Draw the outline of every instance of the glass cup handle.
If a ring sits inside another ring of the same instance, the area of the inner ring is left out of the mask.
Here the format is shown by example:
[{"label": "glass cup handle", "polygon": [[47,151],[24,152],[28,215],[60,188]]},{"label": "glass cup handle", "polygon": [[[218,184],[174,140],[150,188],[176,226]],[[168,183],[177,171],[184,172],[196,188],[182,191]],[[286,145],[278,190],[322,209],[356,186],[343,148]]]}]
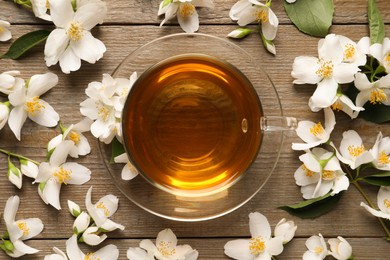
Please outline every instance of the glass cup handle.
[{"label": "glass cup handle", "polygon": [[293,117],[279,116],[265,116],[260,118],[260,122],[261,130],[264,131],[276,131],[295,130],[297,127],[297,119]]}]

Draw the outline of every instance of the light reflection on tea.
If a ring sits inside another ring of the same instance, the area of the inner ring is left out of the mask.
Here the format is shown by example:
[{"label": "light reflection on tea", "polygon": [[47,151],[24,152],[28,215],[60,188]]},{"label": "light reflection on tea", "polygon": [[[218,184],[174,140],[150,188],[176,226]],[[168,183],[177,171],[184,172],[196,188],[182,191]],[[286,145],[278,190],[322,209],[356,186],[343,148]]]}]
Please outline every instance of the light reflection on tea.
[{"label": "light reflection on tea", "polygon": [[200,55],[181,55],[162,61],[146,71],[135,83],[130,93],[126,104],[123,120],[125,146],[132,162],[149,181],[173,193],[179,194],[197,194],[208,193],[228,187],[240,177],[255,159],[258,152],[261,140],[260,120],[261,114],[259,100],[255,91],[246,77],[233,66],[208,56]]}]

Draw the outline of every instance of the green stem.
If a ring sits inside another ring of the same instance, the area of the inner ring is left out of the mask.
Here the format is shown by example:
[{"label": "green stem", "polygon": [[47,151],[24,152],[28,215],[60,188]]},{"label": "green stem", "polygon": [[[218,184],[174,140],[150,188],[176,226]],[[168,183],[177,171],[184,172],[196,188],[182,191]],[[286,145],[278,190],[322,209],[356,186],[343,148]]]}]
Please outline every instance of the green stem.
[{"label": "green stem", "polygon": [[[358,182],[354,182],[353,184],[363,197],[366,201],[367,203],[370,207],[375,209],[376,208],[371,201],[368,196],[367,196]],[[390,232],[383,220],[382,218],[377,218],[382,226],[387,236],[388,241],[390,238]]]},{"label": "green stem", "polygon": [[[343,167],[350,179],[352,183],[362,196],[370,207],[375,209],[376,208],[364,191],[358,182],[357,179],[354,179],[352,174],[348,167],[346,165],[342,164]],[[385,232],[387,237],[386,239],[389,241],[390,241],[390,232],[383,220],[382,218],[377,218]],[[359,171],[361,170],[359,169],[358,169]]]},{"label": "green stem", "polygon": [[6,150],[0,148],[0,152],[9,156],[17,157],[17,158],[26,160],[31,162],[37,165],[41,164],[40,163],[36,161],[21,155],[10,152]]}]

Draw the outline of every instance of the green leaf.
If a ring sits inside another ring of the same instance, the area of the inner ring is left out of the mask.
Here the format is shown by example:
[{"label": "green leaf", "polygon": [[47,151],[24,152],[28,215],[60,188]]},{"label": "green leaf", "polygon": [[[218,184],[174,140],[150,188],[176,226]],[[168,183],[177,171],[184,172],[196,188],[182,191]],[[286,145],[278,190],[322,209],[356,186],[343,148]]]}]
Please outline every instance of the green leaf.
[{"label": "green leaf", "polygon": [[329,193],[321,197],[300,202],[292,205],[285,205],[278,208],[284,210],[292,215],[305,219],[311,218],[315,218],[325,214],[331,210],[337,203],[342,196],[342,192],[341,192],[333,196]]},{"label": "green leaf", "polygon": [[110,163],[115,163],[114,160],[114,158],[126,152],[123,146],[117,139],[118,138],[114,138],[111,144],[112,152]]},{"label": "green leaf", "polygon": [[370,184],[378,186],[390,186],[390,172],[383,172],[385,173],[381,173],[368,176],[364,177],[362,180]]},{"label": "green leaf", "polygon": [[287,14],[291,20],[299,30],[305,33],[313,36],[324,37],[328,34],[329,27],[331,26],[333,17],[334,9],[333,0],[299,0],[294,3],[290,4],[283,0],[284,6]]},{"label": "green leaf", "polygon": [[17,59],[21,57],[24,53],[33,47],[42,42],[45,41],[50,33],[50,31],[44,30],[40,30],[36,31],[30,32],[18,38],[10,47],[7,53],[3,54],[0,58],[3,59]]},{"label": "green leaf", "polygon": [[370,34],[370,40],[371,44],[378,43],[382,43],[385,36],[385,34],[384,23],[381,15],[379,9],[378,9],[376,4],[376,0],[369,0],[368,3],[368,15]]}]

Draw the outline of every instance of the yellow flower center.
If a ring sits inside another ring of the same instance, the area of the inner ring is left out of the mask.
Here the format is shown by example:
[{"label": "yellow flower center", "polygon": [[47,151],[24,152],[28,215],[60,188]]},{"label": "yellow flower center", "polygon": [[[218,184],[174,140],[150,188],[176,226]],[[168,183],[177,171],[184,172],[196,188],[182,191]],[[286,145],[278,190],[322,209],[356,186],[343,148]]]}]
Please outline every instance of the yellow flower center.
[{"label": "yellow flower center", "polygon": [[26,102],[25,107],[25,111],[31,116],[36,116],[37,113],[41,111],[41,110],[45,108],[45,106],[41,101],[38,96],[33,97],[33,98]]},{"label": "yellow flower center", "polygon": [[380,89],[376,88],[370,92],[370,103],[374,104],[374,105],[378,103],[380,104],[384,101],[387,101],[388,99],[388,98],[383,89]]},{"label": "yellow flower center", "polygon": [[102,209],[104,212],[104,214],[107,218],[109,215],[109,211],[106,206],[105,206],[103,202],[99,202],[96,206],[98,209]]},{"label": "yellow flower center", "polygon": [[304,171],[304,174],[309,177],[312,177],[315,173],[316,172],[312,171],[306,167],[307,166],[303,164],[301,167]]},{"label": "yellow flower center", "polygon": [[83,30],[81,26],[78,22],[72,22],[69,26],[67,30],[67,34],[69,38],[73,41],[77,41],[81,39],[83,35]]},{"label": "yellow flower center", "polygon": [[355,47],[351,44],[346,44],[345,46],[344,55],[344,59],[347,60],[353,58],[356,52],[356,51]]},{"label": "yellow flower center", "polygon": [[264,252],[265,248],[265,241],[260,237],[256,237],[258,238],[252,238],[250,239],[250,243],[249,247],[251,254],[256,255],[260,254],[260,253]]},{"label": "yellow flower center", "polygon": [[385,199],[384,202],[384,204],[386,208],[390,208],[390,201],[387,199]]},{"label": "yellow flower center", "polygon": [[52,175],[57,179],[57,182],[63,184],[61,183],[67,184],[68,181],[71,180],[71,175],[72,171],[68,170],[66,170],[62,167],[58,167],[60,168]]},{"label": "yellow flower center", "polygon": [[362,153],[366,151],[364,145],[362,145],[355,147],[354,145],[350,145],[349,147],[348,145],[348,151],[351,156],[356,157],[360,156]]},{"label": "yellow flower center", "polygon": [[385,57],[385,61],[386,61],[388,66],[390,66],[390,52],[388,52]]},{"label": "yellow flower center", "polygon": [[158,245],[157,246],[158,251],[165,257],[167,256],[171,256],[175,254],[176,252],[175,248],[172,248],[171,242],[160,241]]},{"label": "yellow flower center", "polygon": [[0,32],[1,34],[4,30],[4,28],[0,26]]},{"label": "yellow flower center", "polygon": [[100,104],[99,103],[97,108],[98,110],[98,116],[102,121],[106,122],[108,119],[110,114],[110,110],[105,106]]},{"label": "yellow flower center", "polygon": [[319,77],[326,78],[331,78],[333,74],[333,69],[334,65],[332,61],[325,61],[322,59],[321,58],[318,62],[320,65],[319,69],[316,72],[316,73]]},{"label": "yellow flower center", "polygon": [[71,141],[72,141],[77,145],[80,141],[80,134],[76,132],[72,131],[71,131],[68,136]]},{"label": "yellow flower center", "polygon": [[319,122],[309,129],[310,133],[317,137],[322,134],[324,133],[324,129],[321,123],[322,122]]},{"label": "yellow flower center", "polygon": [[50,5],[49,0],[46,0],[46,5],[45,5],[47,9],[50,9]]},{"label": "yellow flower center", "polygon": [[269,18],[268,20],[268,13],[266,9],[261,9],[257,10],[255,15],[257,19],[258,23],[259,22],[265,23],[268,22]]},{"label": "yellow flower center", "polygon": [[316,254],[320,254],[324,251],[323,247],[318,246],[318,247],[315,248],[314,251]]},{"label": "yellow flower center", "polygon": [[95,255],[95,253],[87,253],[84,258],[84,260],[100,260],[101,258]]},{"label": "yellow flower center", "polygon": [[378,162],[381,164],[389,164],[390,162],[389,154],[388,156],[385,152],[386,151],[382,151],[379,156],[378,158]]},{"label": "yellow flower center", "polygon": [[23,231],[23,235],[26,236],[28,235],[30,230],[27,224],[25,223],[27,222],[19,221],[21,222],[17,222],[17,225],[20,230]]},{"label": "yellow flower center", "polygon": [[187,3],[183,3],[180,5],[180,9],[179,11],[181,15],[181,16],[186,17],[191,16],[195,11],[195,6],[193,4],[186,2]]},{"label": "yellow flower center", "polygon": [[339,112],[340,111],[344,108],[343,107],[342,103],[338,100],[333,104],[332,103],[331,108],[334,110]]},{"label": "yellow flower center", "polygon": [[335,174],[334,171],[327,170],[323,170],[322,175],[322,179],[327,180],[332,180],[335,178]]}]

